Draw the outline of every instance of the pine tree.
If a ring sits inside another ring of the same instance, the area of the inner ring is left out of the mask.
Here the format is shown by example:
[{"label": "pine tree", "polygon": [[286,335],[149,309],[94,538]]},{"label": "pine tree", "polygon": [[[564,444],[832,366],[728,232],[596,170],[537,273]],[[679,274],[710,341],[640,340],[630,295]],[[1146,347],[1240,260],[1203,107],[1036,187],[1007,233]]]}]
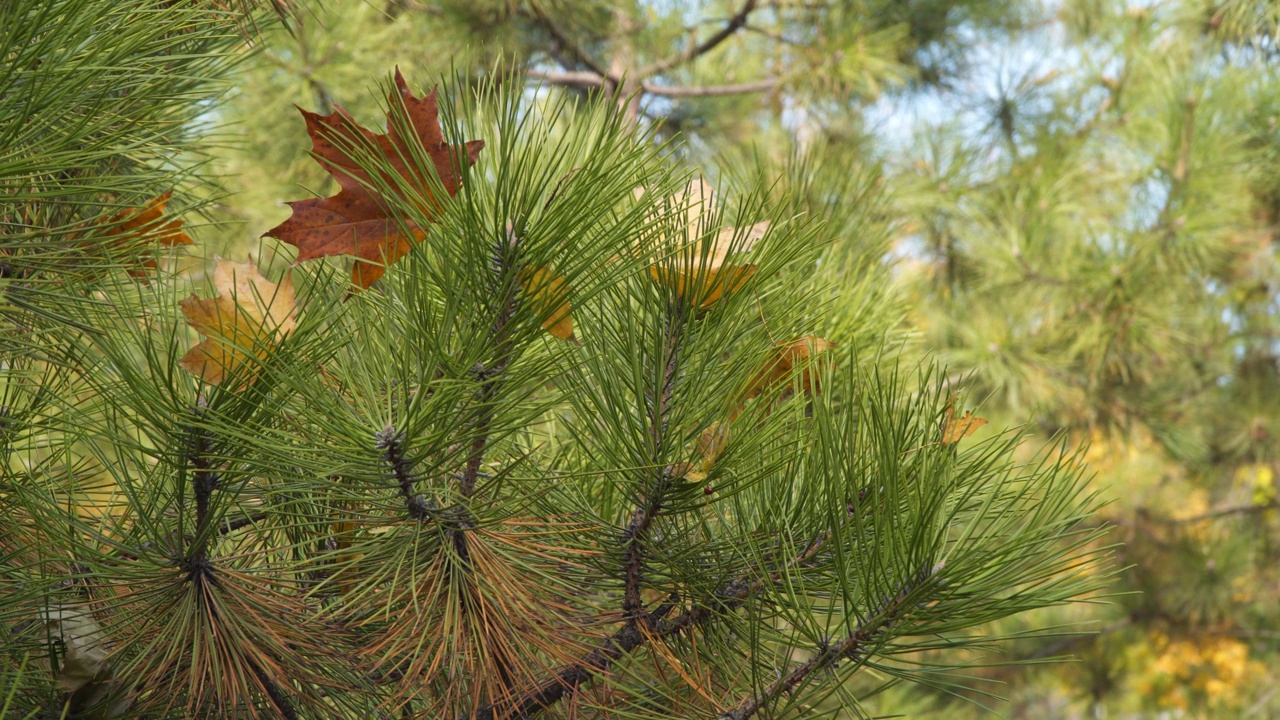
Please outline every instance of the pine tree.
[{"label": "pine tree", "polygon": [[[187,253],[167,192],[185,181],[199,198],[201,119],[250,17],[200,4],[70,0],[6,5],[8,89],[0,105],[16,140],[6,184],[4,397],[0,618],[6,717],[670,717],[859,716],[861,701],[902,680],[950,689],[995,620],[1088,598],[1101,587],[1099,530],[1082,523],[1094,509],[1078,454],[1055,442],[1028,460],[1014,431],[965,440],[974,424],[935,366],[908,367],[881,352],[885,317],[831,312],[839,278],[874,268],[884,247],[843,243],[848,234],[880,237],[876,177],[796,155],[778,169],[731,166],[716,190],[681,167],[610,98],[529,101],[518,84],[445,76],[428,95],[397,75],[383,87],[389,136],[360,131],[339,113],[308,120],[317,158],[342,188],[335,201],[296,201],[293,220],[272,230],[271,257],[303,260],[290,269],[218,259],[208,285],[165,275],[157,256]],[[380,246],[364,259],[322,259],[340,213]]]},{"label": "pine tree", "polygon": [[[946,118],[920,128],[889,174],[897,180],[897,207],[910,221],[901,241],[913,294],[911,326],[921,328],[954,372],[971,372],[974,393],[990,398],[983,407],[1006,418],[1033,416],[1047,431],[1065,430],[1092,444],[1088,456],[1112,502],[1104,515],[1121,530],[1125,599],[1099,615],[1101,635],[1046,647],[1022,645],[1015,657],[1074,652],[1086,659],[1080,669],[1063,671],[1079,713],[1192,711],[1199,717],[1238,717],[1247,707],[1264,716],[1275,711],[1267,659],[1274,656],[1275,590],[1275,425],[1277,418],[1275,195],[1275,13],[1267,3],[1072,3],[1046,16],[1038,32],[997,39],[981,92],[927,98],[953,107]],[[1062,693],[1042,677],[1021,690],[1026,718],[1061,712]]]}]

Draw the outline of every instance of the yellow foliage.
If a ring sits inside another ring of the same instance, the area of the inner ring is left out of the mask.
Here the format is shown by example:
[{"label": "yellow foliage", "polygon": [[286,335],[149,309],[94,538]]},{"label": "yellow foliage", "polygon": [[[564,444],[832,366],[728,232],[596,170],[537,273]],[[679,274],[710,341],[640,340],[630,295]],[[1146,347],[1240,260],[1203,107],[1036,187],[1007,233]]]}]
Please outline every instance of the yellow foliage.
[{"label": "yellow foliage", "polygon": [[1236,471],[1235,476],[1236,484],[1251,491],[1251,502],[1256,506],[1262,507],[1275,504],[1277,497],[1274,472],[1270,464],[1262,463],[1240,466]]},{"label": "yellow foliage", "polygon": [[1160,708],[1183,709],[1195,706],[1234,707],[1244,698],[1247,686],[1265,677],[1267,667],[1261,662],[1251,659],[1248,645],[1238,639],[1226,637],[1182,638],[1172,639],[1160,632],[1154,632],[1148,639],[1155,656],[1154,662],[1146,665],[1146,671],[1138,680],[1136,689]]}]

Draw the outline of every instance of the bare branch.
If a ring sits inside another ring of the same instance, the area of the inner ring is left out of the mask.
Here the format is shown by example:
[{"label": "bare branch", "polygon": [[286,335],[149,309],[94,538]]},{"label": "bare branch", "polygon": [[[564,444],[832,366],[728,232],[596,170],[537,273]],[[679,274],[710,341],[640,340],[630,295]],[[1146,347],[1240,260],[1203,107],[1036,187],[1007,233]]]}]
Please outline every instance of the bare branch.
[{"label": "bare branch", "polygon": [[593,72],[577,71],[551,72],[531,69],[526,71],[526,76],[531,79],[562,86],[585,88],[601,87],[606,83],[603,76]]},{"label": "bare branch", "polygon": [[531,2],[527,14],[531,16],[533,20],[547,31],[555,41],[570,57],[574,61],[586,67],[599,76],[607,77],[608,73],[604,67],[589,56],[579,44],[550,18],[542,7],[540,2]]},{"label": "bare branch", "polygon": [[642,69],[638,75],[642,78],[649,78],[685,64],[713,50],[747,24],[749,16],[757,8],[758,0],[746,0],[736,14],[731,17],[721,29],[701,43],[690,48],[672,57],[662,60]]},{"label": "bare branch", "polygon": [[[642,92],[657,96],[676,98],[710,97],[752,93],[771,90],[782,84],[782,78],[768,78],[744,83],[702,86],[682,86],[664,85],[646,82],[641,85]],[[526,71],[526,75],[529,79],[560,86],[582,88],[592,88],[601,87],[612,81],[596,73],[584,71],[547,71],[531,69]]]},{"label": "bare branch", "polygon": [[1165,524],[1175,525],[1196,523],[1236,515],[1247,515],[1263,513],[1280,507],[1280,503],[1275,501],[1263,504],[1253,504],[1241,506],[1229,506],[1210,511],[1203,514],[1188,517],[1165,520]]},{"label": "bare branch", "polygon": [[672,86],[643,83],[643,90],[647,93],[659,96],[676,98],[685,97],[707,97],[754,93],[774,89],[782,83],[781,78],[768,78],[763,80],[734,84],[715,85],[705,86]]}]

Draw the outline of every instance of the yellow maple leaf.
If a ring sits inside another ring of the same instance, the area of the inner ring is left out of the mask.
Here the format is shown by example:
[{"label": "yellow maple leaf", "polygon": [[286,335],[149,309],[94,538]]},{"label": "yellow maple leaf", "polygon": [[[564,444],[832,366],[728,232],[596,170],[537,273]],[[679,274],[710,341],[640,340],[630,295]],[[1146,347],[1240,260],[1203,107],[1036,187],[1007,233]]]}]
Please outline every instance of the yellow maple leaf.
[{"label": "yellow maple leaf", "polygon": [[683,462],[673,466],[673,475],[697,482],[703,481],[725,450],[729,437],[729,425],[715,420],[701,433],[694,449],[698,459],[697,465],[699,469],[695,470],[695,461]]},{"label": "yellow maple leaf", "polygon": [[519,274],[522,289],[529,296],[536,311],[545,318],[541,326],[556,338],[576,344],[580,344],[575,336],[571,308],[568,298],[569,288],[564,278],[555,274],[547,265],[523,269]]},{"label": "yellow maple leaf", "polygon": [[[686,231],[685,246],[678,255],[650,265],[649,274],[653,280],[672,289],[683,299],[688,295],[695,298],[700,310],[707,310],[724,296],[741,288],[756,273],[757,265],[750,263],[729,263],[730,256],[750,252],[768,230],[770,221],[763,221],[752,226],[743,233],[733,227],[722,227],[708,246],[703,243],[705,224],[703,218],[714,213],[716,206],[713,188],[702,177],[692,181],[682,193],[672,198],[673,203],[685,214]],[[644,191],[637,188],[638,195]]]},{"label": "yellow maple leaf", "polygon": [[965,411],[964,415],[957,418],[953,406],[949,404],[944,411],[944,419],[941,431],[941,442],[948,445],[957,443],[962,439],[971,435],[979,428],[988,423],[988,420],[973,415],[972,411]]},{"label": "yellow maple leaf", "polygon": [[287,273],[279,284],[272,282],[261,275],[254,263],[235,263],[219,258],[213,275],[214,287],[219,293],[217,297],[202,300],[193,295],[181,301],[180,306],[190,325],[206,338],[182,356],[179,362],[181,367],[201,377],[204,382],[217,385],[252,357],[262,360],[277,342],[295,329],[296,301],[291,276]]}]

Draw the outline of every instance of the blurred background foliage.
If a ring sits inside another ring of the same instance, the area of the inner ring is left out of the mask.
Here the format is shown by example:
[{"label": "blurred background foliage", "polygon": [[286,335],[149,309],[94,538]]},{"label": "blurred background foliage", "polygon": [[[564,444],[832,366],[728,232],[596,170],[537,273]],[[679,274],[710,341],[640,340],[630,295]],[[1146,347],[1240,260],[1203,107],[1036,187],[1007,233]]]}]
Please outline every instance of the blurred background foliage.
[{"label": "blurred background foliage", "polygon": [[[1280,517],[1275,474],[1280,470],[1280,275],[1274,233],[1280,211],[1280,4],[1270,0],[705,0],[326,0],[294,7],[287,22],[239,32],[220,25],[199,36],[200,51],[228,64],[227,101],[215,112],[223,128],[200,158],[176,158],[157,133],[156,150],[127,160],[148,165],[144,186],[179,186],[180,202],[221,222],[191,232],[223,256],[261,255],[283,266],[292,259],[256,238],[289,215],[283,200],[333,192],[332,180],[313,162],[295,105],[326,113],[339,104],[365,125],[378,125],[377,81],[395,64],[417,79],[456,69],[475,79],[499,71],[509,83],[525,83],[530,104],[561,95],[611,94],[657,142],[680,135],[679,160],[712,173],[789,172],[802,152],[823,158],[810,179],[816,212],[860,215],[825,269],[841,279],[827,312],[869,340],[891,330],[893,352],[909,358],[939,355],[996,427],[1029,423],[1041,439],[1060,431],[1085,444],[1096,487],[1111,501],[1096,522],[1115,526],[1119,594],[1105,603],[1044,612],[1037,622],[1092,623],[1095,634],[1005,644],[981,672],[1008,717],[1280,717]],[[898,685],[869,700],[867,710],[918,716],[982,717],[990,699]],[[189,98],[173,125],[188,133],[210,119],[197,111],[203,98]],[[223,185],[189,179],[191,169],[207,164]],[[1075,657],[1075,661],[1012,668],[1000,662]],[[177,266],[199,274],[204,260],[180,255]]]}]

